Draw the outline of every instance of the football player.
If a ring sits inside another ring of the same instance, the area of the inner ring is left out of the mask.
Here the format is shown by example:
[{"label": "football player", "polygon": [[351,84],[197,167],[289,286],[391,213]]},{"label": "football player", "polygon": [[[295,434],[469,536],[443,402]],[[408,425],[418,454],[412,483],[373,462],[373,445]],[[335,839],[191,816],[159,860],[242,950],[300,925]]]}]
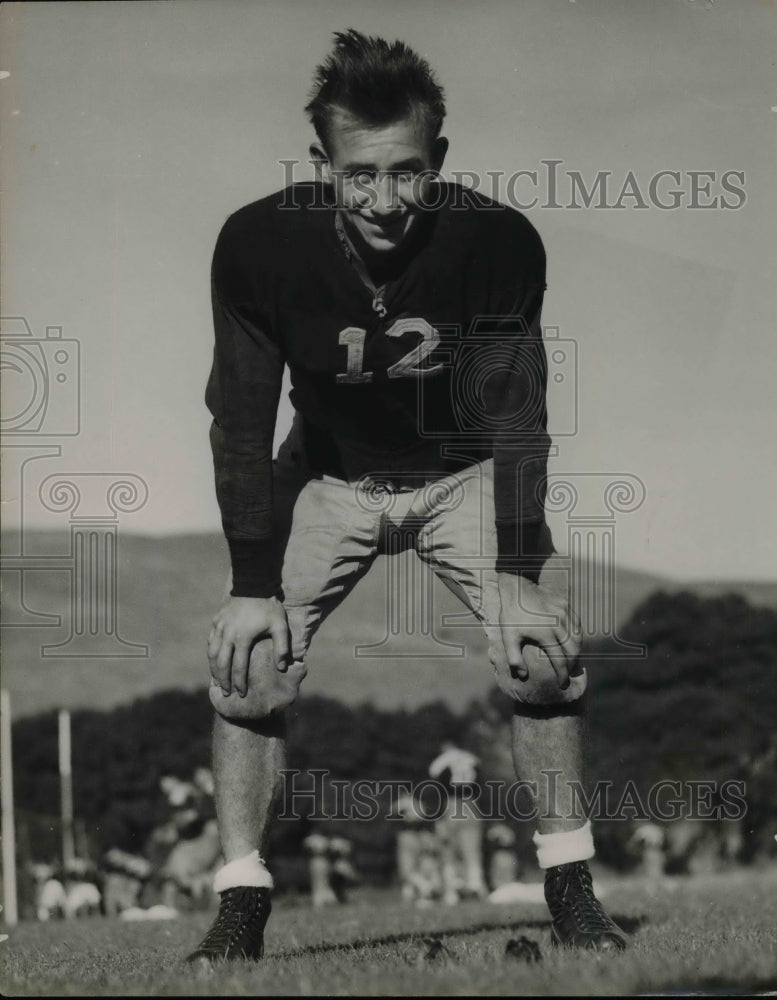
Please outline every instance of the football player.
[{"label": "football player", "polygon": [[[620,951],[627,940],[594,896],[587,861],[594,853],[590,824],[574,810],[573,783],[582,781],[584,670],[579,662],[581,626],[569,605],[567,572],[560,566],[544,516],[547,435],[545,396],[547,372],[539,319],[546,281],[543,242],[524,215],[438,177],[448,146],[443,136],[444,95],[427,63],[406,45],[349,31],[336,34],[334,50],[318,69],[307,111],[318,138],[311,148],[318,177],[250,204],[229,217],[218,238],[211,269],[216,348],[207,391],[217,495],[231,558],[231,587],[209,635],[215,792],[225,863],[214,878],[221,905],[214,925],[190,958],[194,962],[261,957],[274,880],[262,858],[281,785],[284,762],[284,708],[293,702],[306,671],[305,656],[316,629],[365,574],[379,552],[409,545],[480,619],[498,684],[514,700],[513,753],[518,776],[536,784],[537,848],[556,944]],[[284,365],[290,369],[295,424],[273,463],[272,445]]]}]

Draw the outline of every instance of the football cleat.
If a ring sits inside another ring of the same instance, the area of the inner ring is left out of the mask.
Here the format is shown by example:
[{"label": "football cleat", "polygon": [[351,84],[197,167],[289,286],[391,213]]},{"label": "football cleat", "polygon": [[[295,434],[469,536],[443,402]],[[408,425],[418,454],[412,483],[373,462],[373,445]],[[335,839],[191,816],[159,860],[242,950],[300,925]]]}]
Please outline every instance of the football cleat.
[{"label": "football cleat", "polygon": [[270,889],[265,888],[237,887],[222,891],[219,910],[212,926],[200,944],[186,959],[188,963],[196,965],[207,965],[218,962],[237,960],[258,960],[262,958],[264,949],[264,929],[271,911]]},{"label": "football cleat", "polygon": [[627,936],[608,915],[594,894],[591,873],[585,860],[548,868],[546,872],[544,888],[545,896],[552,918],[551,936],[554,945],[583,948],[606,952],[623,951],[627,945]]}]

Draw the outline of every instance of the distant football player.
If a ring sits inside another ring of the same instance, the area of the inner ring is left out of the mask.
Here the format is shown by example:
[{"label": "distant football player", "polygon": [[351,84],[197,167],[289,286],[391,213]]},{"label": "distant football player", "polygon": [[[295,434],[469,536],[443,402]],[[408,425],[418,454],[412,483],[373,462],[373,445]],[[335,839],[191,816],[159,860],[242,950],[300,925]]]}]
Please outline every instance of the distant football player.
[{"label": "distant football player", "polygon": [[440,753],[429,766],[430,777],[443,783],[446,793],[445,810],[436,823],[436,832],[441,846],[444,889],[443,900],[448,904],[455,904],[463,897],[484,898],[487,894],[483,861],[483,823],[473,802],[474,794],[477,788],[479,761],[474,755],[446,740]]},{"label": "distant football player", "polygon": [[[305,675],[308,646],[321,622],[350,592],[396,532],[478,617],[485,630],[498,685],[515,701],[513,752],[519,777],[537,783],[537,846],[556,943],[608,950],[623,949],[626,939],[595,898],[586,861],[594,852],[589,822],[573,812],[570,781],[581,782],[585,672],[579,663],[580,630],[545,520],[545,474],[549,447],[545,399],[547,370],[539,320],[545,287],[545,254],[541,240],[524,215],[438,177],[446,152],[444,95],[427,63],[408,47],[351,31],[336,34],[334,50],[317,70],[307,111],[317,137],[311,148],[318,180],[290,187],[234,212],[218,236],[212,269],[215,352],[207,393],[217,494],[231,557],[231,589],[209,635],[216,803],[226,864],[214,878],[221,905],[214,926],[190,957],[194,961],[261,957],[274,879],[262,860],[285,766],[283,709],[291,704]],[[296,419],[274,463],[271,450],[284,366],[289,366]]]},{"label": "distant football player", "polygon": [[316,908],[336,903],[337,898],[331,884],[331,866],[329,854],[329,838],[319,833],[313,832],[304,839],[303,846],[308,858],[308,869],[310,884],[312,905]]}]

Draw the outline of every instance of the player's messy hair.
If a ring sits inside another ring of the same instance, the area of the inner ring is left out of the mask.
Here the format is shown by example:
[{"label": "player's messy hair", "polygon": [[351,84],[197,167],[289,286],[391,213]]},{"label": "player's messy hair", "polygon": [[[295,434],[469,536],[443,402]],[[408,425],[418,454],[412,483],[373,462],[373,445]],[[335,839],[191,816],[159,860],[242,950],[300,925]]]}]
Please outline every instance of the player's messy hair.
[{"label": "player's messy hair", "polygon": [[321,142],[326,146],[333,109],[341,109],[370,125],[379,126],[389,124],[413,113],[423,116],[432,139],[439,135],[446,112],[443,91],[427,61],[401,41],[388,42],[382,38],[366,36],[353,29],[334,33],[335,43],[333,51],[316,70],[309,101],[305,110]]}]

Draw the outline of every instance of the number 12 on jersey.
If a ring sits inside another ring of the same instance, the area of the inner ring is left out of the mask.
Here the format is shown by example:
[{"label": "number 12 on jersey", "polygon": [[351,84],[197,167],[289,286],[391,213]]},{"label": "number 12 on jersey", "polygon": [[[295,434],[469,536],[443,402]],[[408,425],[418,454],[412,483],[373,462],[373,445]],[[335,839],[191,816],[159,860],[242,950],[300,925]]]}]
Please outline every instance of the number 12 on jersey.
[{"label": "number 12 on jersey", "polygon": [[[440,343],[440,336],[437,330],[424,319],[407,317],[398,319],[385,331],[385,336],[397,338],[406,333],[418,333],[422,339],[402,358],[387,369],[387,375],[389,379],[408,377],[423,378],[438,372],[444,365],[438,364],[425,368],[420,366]],[[337,383],[357,384],[372,382],[374,372],[363,370],[366,330],[358,327],[347,327],[339,333],[339,344],[347,348],[346,372],[336,374]]]}]

